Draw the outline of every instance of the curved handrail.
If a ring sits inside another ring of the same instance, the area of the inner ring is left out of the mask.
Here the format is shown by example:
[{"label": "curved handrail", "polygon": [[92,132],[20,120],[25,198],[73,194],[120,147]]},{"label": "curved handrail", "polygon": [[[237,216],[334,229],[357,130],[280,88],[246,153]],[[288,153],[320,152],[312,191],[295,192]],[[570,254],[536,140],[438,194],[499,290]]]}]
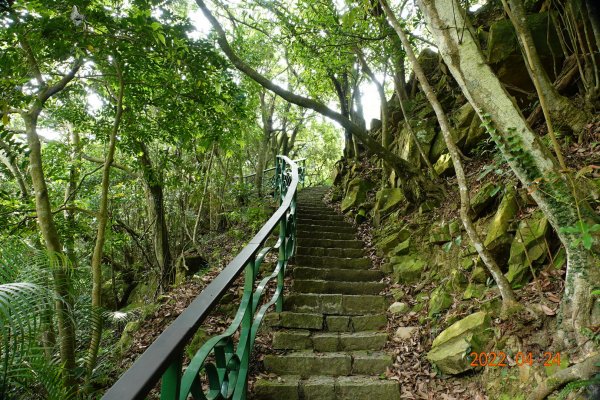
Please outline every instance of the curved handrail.
[{"label": "curved handrail", "polygon": [[[190,393],[196,399],[246,399],[247,376],[250,353],[259,327],[268,308],[275,304],[277,311],[281,311],[283,302],[283,283],[288,260],[295,252],[296,194],[303,170],[299,171],[297,164],[285,156],[276,156],[276,192],[280,206],[254,237],[226,267],[167,328],[103,396],[102,400],[118,400],[143,399],[162,377],[161,400],[185,400]],[[221,297],[243,270],[245,270],[244,294],[233,322],[225,332],[209,340],[200,348],[183,373],[182,364],[184,347],[192,338],[208,315],[217,305]],[[267,253],[275,249],[279,251],[277,266],[272,274],[261,280],[256,289],[254,289],[260,266]],[[256,312],[266,285],[276,277],[278,286],[274,295]],[[273,247],[263,247],[273,231],[279,227],[279,239]],[[203,370],[208,378],[208,393],[203,392],[199,376]],[[235,350],[233,336],[240,329],[237,351]],[[215,362],[206,362],[212,353]]]}]

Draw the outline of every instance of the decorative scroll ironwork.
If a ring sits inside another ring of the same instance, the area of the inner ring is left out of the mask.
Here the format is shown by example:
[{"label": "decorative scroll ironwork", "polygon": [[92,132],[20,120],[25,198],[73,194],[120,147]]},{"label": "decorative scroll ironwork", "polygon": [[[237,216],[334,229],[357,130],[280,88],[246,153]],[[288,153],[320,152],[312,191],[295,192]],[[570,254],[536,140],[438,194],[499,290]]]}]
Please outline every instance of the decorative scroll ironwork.
[{"label": "decorative scroll ironwork", "polygon": [[[268,309],[274,305],[278,312],[282,311],[284,278],[288,260],[294,255],[296,244],[296,193],[298,185],[303,179],[305,168],[283,155],[276,158],[274,195],[279,203],[279,208],[251,241],[194,301],[157,339],[135,363],[104,396],[104,400],[142,399],[155,386],[162,374],[161,400],[186,400],[190,394],[195,400],[246,399],[247,391],[247,379],[250,356],[259,327]],[[244,270],[244,290],[238,310],[231,325],[223,333],[208,340],[196,353],[185,370],[182,365],[184,347],[191,339],[211,310],[215,308],[220,298],[240,274]],[[274,271],[257,283],[261,266],[267,254],[273,251],[278,251],[278,260]],[[259,307],[267,285],[274,280],[277,284],[274,294]],[[266,246],[266,242],[277,229],[279,236],[275,246]]]}]

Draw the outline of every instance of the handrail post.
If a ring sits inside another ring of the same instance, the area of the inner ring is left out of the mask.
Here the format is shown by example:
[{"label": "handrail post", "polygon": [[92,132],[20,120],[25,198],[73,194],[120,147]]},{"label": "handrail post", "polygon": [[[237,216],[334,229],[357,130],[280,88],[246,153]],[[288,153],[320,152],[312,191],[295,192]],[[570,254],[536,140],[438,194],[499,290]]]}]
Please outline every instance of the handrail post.
[{"label": "handrail post", "polygon": [[283,290],[285,273],[286,259],[286,249],[287,245],[286,241],[287,231],[287,212],[282,218],[280,222],[279,233],[279,242],[280,240],[278,262],[281,266],[277,279],[277,288],[281,293],[276,303],[276,312],[283,312]]},{"label": "handrail post", "polygon": [[180,395],[181,380],[182,372],[182,360],[183,358],[181,352],[175,356],[175,359],[164,373],[162,377],[161,388],[161,400],[178,400]]}]

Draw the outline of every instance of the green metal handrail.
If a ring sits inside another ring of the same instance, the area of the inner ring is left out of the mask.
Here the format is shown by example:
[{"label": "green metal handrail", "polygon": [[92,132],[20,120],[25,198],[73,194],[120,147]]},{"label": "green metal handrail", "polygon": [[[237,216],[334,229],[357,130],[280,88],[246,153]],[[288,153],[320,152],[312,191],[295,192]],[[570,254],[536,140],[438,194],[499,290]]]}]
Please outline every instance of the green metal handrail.
[{"label": "green metal handrail", "polygon": [[[277,312],[282,311],[284,278],[288,260],[294,255],[296,242],[296,194],[299,183],[303,180],[304,168],[299,168],[295,162],[284,156],[276,156],[276,186],[275,195],[279,203],[279,208],[249,243],[201,293],[192,303],[150,346],[105,394],[103,400],[143,399],[157,383],[162,375],[161,400],[186,400],[190,394],[195,400],[246,399],[249,362],[256,335],[267,310],[274,304]],[[244,270],[244,291],[239,308],[232,323],[225,332],[208,340],[197,352],[183,372],[183,355],[184,349],[210,312],[215,308],[222,296]],[[263,279],[256,285],[260,267],[266,255],[273,250],[278,250],[278,261],[273,273]],[[268,284],[276,279],[277,287],[273,296],[258,309],[264,291]],[[277,228],[279,236],[277,243],[271,247],[265,247],[266,241]],[[203,390],[201,377],[202,373],[206,379],[208,391]],[[236,344],[234,337],[239,330],[239,339]]]}]

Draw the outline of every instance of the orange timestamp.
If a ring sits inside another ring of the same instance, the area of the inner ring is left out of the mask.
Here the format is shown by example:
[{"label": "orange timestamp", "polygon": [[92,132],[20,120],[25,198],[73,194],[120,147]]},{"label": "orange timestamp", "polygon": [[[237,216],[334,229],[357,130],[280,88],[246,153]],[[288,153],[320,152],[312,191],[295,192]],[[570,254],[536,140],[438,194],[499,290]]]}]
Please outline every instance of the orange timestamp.
[{"label": "orange timestamp", "polygon": [[[537,363],[532,352],[518,352],[515,354],[513,359],[510,359],[505,352],[500,351],[500,352],[470,352],[471,366],[474,367],[506,367],[513,366],[522,367],[526,365],[528,366],[532,366]],[[551,352],[544,352],[542,356],[539,360],[539,363],[545,367],[556,366],[561,366],[560,352],[555,353]]]}]

